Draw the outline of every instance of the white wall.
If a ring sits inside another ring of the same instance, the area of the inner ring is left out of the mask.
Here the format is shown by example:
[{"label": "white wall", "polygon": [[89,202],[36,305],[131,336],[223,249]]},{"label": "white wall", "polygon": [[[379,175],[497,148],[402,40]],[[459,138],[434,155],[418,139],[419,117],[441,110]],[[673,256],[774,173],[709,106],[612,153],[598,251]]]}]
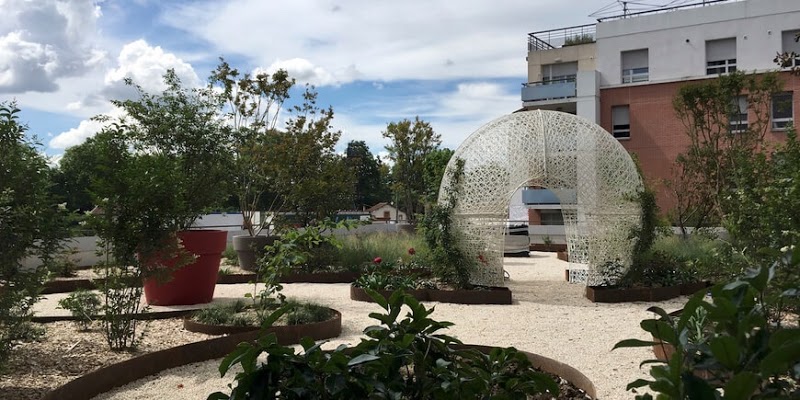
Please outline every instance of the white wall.
[{"label": "white wall", "polygon": [[649,82],[670,81],[706,75],[705,41],[732,37],[736,37],[737,47],[737,69],[745,71],[775,69],[775,64],[771,62],[776,53],[781,50],[781,31],[800,28],[800,0],[748,0],[737,2],[720,4],[603,22],[597,24],[597,68],[601,75],[600,87],[621,84],[621,51],[649,48]]}]

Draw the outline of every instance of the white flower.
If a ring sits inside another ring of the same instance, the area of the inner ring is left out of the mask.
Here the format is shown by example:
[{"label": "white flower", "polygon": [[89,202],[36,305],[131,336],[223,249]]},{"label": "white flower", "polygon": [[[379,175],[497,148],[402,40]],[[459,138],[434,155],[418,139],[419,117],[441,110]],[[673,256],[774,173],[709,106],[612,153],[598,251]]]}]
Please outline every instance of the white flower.
[{"label": "white flower", "polygon": [[59,210],[66,210],[66,207],[67,203],[65,202],[63,203],[59,203],[57,206]]}]

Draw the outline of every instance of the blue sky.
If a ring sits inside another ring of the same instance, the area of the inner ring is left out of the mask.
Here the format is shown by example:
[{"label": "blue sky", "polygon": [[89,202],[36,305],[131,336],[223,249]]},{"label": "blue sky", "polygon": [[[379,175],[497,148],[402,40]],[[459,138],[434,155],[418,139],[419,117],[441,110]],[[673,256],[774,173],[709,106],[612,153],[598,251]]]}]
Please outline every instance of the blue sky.
[{"label": "blue sky", "polygon": [[220,56],[242,71],[285,69],[301,83],[316,84],[320,106],[331,105],[336,113],[334,127],[342,131],[340,149],[350,140],[365,140],[375,154],[382,152],[386,143],[381,134],[389,122],[417,116],[430,122],[443,139],[444,147],[456,148],[468,135],[487,122],[520,108],[520,84],[526,80],[526,36],[528,32],[594,22],[588,15],[614,0],[418,0],[396,1],[364,0],[230,0],[226,1],[92,0],[0,0],[4,15],[0,22],[0,101],[16,100],[32,133],[39,137],[45,153],[57,160],[64,149],[83,142],[101,127],[88,119],[97,114],[116,113],[108,100],[122,96],[124,77],[131,77],[146,89],[158,92],[164,70],[174,68],[186,84],[202,85]]}]

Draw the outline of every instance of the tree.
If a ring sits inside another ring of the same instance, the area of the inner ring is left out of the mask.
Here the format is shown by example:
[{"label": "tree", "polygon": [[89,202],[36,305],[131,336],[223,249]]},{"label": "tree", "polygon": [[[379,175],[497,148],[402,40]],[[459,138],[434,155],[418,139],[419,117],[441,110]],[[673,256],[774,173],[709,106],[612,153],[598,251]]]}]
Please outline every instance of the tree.
[{"label": "tree", "polygon": [[[40,290],[46,276],[47,269],[54,260],[54,256],[60,249],[60,231],[53,228],[63,225],[59,221],[62,216],[49,195],[50,169],[45,158],[39,153],[37,144],[26,136],[27,127],[19,122],[17,115],[20,111],[14,103],[0,102],[0,181],[0,369],[4,366],[9,352],[18,341],[33,337],[36,332],[31,326],[32,308],[38,299]],[[29,268],[23,266],[22,261],[29,256],[38,256],[44,263],[43,267]]]},{"label": "tree", "polygon": [[437,202],[441,182],[447,166],[455,151],[445,148],[443,149],[436,149],[427,155],[423,163],[423,179],[425,186],[425,198],[426,206]]},{"label": "tree", "polygon": [[286,205],[285,209],[294,212],[301,224],[307,224],[313,219],[331,216],[337,211],[347,207],[352,199],[353,179],[348,170],[343,157],[335,154],[335,148],[341,133],[332,129],[331,122],[335,116],[332,108],[321,109],[316,106],[317,92],[308,87],[303,95],[303,104],[294,106],[291,111],[292,115],[286,122],[284,131],[274,131],[268,145],[273,156],[269,162],[269,170],[277,186],[286,190],[273,195],[281,196]]},{"label": "tree", "polygon": [[392,174],[395,184],[394,190],[400,195],[401,201],[410,220],[415,221],[415,213],[420,211],[425,191],[424,174],[424,161],[428,154],[437,148],[441,142],[441,136],[435,133],[430,124],[416,117],[413,122],[406,119],[399,122],[392,122],[387,125],[386,131],[382,132],[383,137],[390,139],[390,145],[386,146],[390,158],[394,163],[392,170]]},{"label": "tree", "polygon": [[[676,196],[677,204],[675,209],[678,225],[685,231],[686,226],[693,225],[698,228],[719,222],[723,215],[721,200],[732,187],[732,173],[738,164],[749,160],[766,147],[764,140],[770,121],[769,106],[772,95],[781,90],[781,84],[776,74],[772,73],[759,75],[736,72],[705,82],[682,86],[673,102],[674,109],[685,127],[690,143],[686,151],[677,157],[673,180],[670,184]],[[747,113],[754,115],[755,119],[747,118]]]},{"label": "tree", "polygon": [[[247,74],[241,75],[237,69],[231,67],[224,59],[220,57],[220,63],[210,78],[210,86],[221,93],[221,99],[225,106],[227,122],[232,131],[233,167],[230,176],[232,180],[238,207],[242,214],[243,226],[251,236],[255,236],[268,227],[267,220],[263,218],[260,224],[254,224],[255,213],[259,211],[272,211],[280,208],[282,204],[275,203],[282,198],[273,194],[284,190],[277,186],[269,170],[269,159],[272,155],[267,142],[277,123],[278,116],[284,102],[289,96],[289,91],[294,85],[294,79],[290,79],[285,70],[279,70],[272,74],[259,73],[254,76]],[[272,203],[266,204],[264,198],[272,191]]]},{"label": "tree", "polygon": [[95,138],[89,138],[84,143],[66,149],[53,178],[55,186],[54,191],[66,202],[66,206],[68,210],[88,211],[95,207],[90,189],[92,177],[97,176],[102,165],[98,151],[97,144]]},{"label": "tree", "polygon": [[350,173],[354,178],[354,186],[352,204],[352,209],[359,209],[376,204],[382,201],[387,201],[391,195],[387,186],[382,182],[380,169],[381,163],[379,159],[372,154],[364,141],[350,141],[345,151],[346,162]]}]

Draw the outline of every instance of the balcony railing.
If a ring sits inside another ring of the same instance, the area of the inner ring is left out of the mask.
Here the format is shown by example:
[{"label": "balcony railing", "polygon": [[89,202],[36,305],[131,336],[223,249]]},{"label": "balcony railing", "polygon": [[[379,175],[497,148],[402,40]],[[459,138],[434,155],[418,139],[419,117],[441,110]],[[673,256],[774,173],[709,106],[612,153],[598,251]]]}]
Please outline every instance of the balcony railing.
[{"label": "balcony railing", "polygon": [[568,46],[594,42],[596,29],[594,24],[582,25],[529,33],[528,36],[528,52],[553,49]]},{"label": "balcony railing", "polygon": [[524,83],[522,88],[521,95],[522,101],[535,101],[560,99],[576,97],[576,81],[574,77],[563,79]]}]

